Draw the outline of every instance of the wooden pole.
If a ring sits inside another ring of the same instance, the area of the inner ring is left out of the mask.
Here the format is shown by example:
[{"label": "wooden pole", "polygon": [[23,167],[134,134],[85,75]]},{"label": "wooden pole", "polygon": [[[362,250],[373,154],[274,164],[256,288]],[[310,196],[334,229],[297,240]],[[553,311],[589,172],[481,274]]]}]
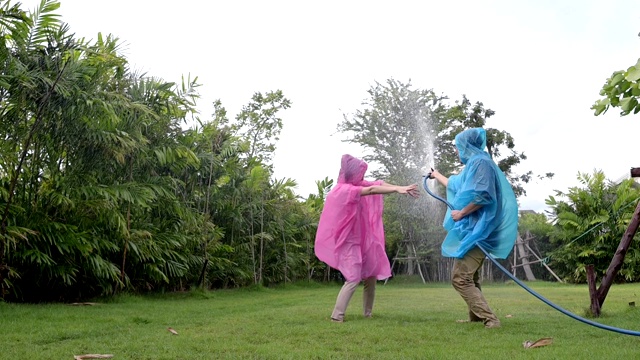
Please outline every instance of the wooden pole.
[{"label": "wooden pole", "polygon": [[[594,289],[596,280],[592,265],[587,266],[587,275],[591,300],[591,310],[594,315],[598,316],[611,286],[624,261],[628,249],[640,225],[640,201],[635,210],[632,218],[627,229],[623,235],[620,243],[597,291]],[[630,174],[632,178],[640,177],[640,168],[631,168]]]},{"label": "wooden pole", "polygon": [[539,257],[529,246],[530,245],[526,244],[525,245],[538,260],[538,261],[542,262],[542,265],[555,277],[558,282],[563,283],[563,282],[551,269],[544,261],[544,260]]},{"label": "wooden pole", "polygon": [[[519,233],[516,242],[516,247],[518,252],[514,254],[514,260],[517,253],[520,253],[520,258],[522,262],[522,266],[525,273],[525,277],[527,281],[535,281],[536,279],[529,265],[528,255],[525,249],[525,243]],[[515,264],[515,259],[514,261]]]},{"label": "wooden pole", "polygon": [[611,286],[623,263],[627,251],[640,224],[640,202],[639,202],[628,227],[624,234],[613,258],[602,280],[597,292],[598,300],[600,307],[602,307]]},{"label": "wooden pole", "polygon": [[417,251],[414,243],[412,241],[411,245],[413,252],[413,254],[415,258],[419,273],[423,282],[423,284],[426,284],[426,281],[422,271],[421,265],[417,255]]},{"label": "wooden pole", "polygon": [[517,277],[516,273],[517,271],[517,256],[518,258],[517,250],[517,246],[518,245],[514,244],[513,255],[512,274],[515,277]]}]

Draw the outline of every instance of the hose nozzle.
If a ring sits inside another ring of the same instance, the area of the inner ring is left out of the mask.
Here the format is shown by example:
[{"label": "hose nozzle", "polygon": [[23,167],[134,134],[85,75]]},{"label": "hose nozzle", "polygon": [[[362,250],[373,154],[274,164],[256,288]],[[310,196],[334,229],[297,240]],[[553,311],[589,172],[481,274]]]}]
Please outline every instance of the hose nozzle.
[{"label": "hose nozzle", "polygon": [[431,172],[427,173],[428,174],[424,176],[423,185],[424,188],[431,196],[444,203],[450,208],[448,209],[454,210],[453,205],[446,200],[438,196],[432,192],[429,188],[427,184],[427,180],[430,179],[432,174],[435,170],[431,167]]},{"label": "hose nozzle", "polygon": [[431,170],[425,175],[423,176],[428,179],[432,179],[431,175],[433,175],[431,174],[435,171],[432,167]]}]

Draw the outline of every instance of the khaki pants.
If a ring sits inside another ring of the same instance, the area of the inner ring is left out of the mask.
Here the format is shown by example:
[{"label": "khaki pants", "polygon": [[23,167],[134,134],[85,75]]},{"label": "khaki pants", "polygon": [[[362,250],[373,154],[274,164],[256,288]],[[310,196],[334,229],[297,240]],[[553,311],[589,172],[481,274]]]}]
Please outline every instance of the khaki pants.
[{"label": "khaki pants", "polygon": [[468,306],[469,314],[469,321],[476,322],[482,321],[485,325],[492,326],[499,326],[500,322],[488,305],[481,291],[479,280],[479,271],[485,258],[485,254],[478,247],[474,247],[461,259],[455,259],[452,274],[452,284],[455,289],[461,296]]},{"label": "khaki pants", "polygon": [[[351,282],[347,281],[343,286],[338,294],[335,306],[331,318],[335,320],[342,321],[344,320],[345,313],[351,298],[360,282],[361,281],[355,281]],[[363,311],[365,317],[370,317],[372,312],[375,295],[376,277],[371,277],[364,280],[363,303]]]}]

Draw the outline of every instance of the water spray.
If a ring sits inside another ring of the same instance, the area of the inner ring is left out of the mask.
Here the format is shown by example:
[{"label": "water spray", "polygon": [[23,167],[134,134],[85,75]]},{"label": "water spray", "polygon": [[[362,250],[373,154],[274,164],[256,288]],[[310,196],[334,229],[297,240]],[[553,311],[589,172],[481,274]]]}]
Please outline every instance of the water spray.
[{"label": "water spray", "polygon": [[[598,323],[572,313],[553,303],[527,286],[520,280],[513,275],[505,268],[488,252],[479,244],[476,244],[491,262],[510,278],[524,289],[531,294],[556,310],[574,319],[598,328],[632,336],[640,336],[640,332],[636,331],[618,328]],[[434,169],[431,167],[431,171],[424,176],[423,183],[424,188],[431,196],[444,203],[452,210],[454,210],[453,205],[446,200],[435,194],[430,190],[427,184],[427,180],[430,179]]]}]

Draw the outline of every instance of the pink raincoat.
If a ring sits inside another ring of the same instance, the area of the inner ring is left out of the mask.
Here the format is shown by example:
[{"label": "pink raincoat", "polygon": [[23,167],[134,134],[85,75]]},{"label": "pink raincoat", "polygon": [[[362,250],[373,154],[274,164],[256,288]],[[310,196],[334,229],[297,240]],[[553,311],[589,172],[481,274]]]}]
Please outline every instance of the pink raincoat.
[{"label": "pink raincoat", "polygon": [[320,218],[315,241],[315,254],[322,261],[341,272],[347,281],[359,281],[371,277],[376,277],[379,281],[391,277],[390,263],[385,251],[385,240],[382,220],[383,202],[383,195],[377,195],[360,196],[362,187],[382,184],[382,181],[369,182],[364,180],[364,175],[367,169],[367,164],[363,161],[349,155],[342,155],[341,166],[337,185],[327,195],[323,211]]}]

